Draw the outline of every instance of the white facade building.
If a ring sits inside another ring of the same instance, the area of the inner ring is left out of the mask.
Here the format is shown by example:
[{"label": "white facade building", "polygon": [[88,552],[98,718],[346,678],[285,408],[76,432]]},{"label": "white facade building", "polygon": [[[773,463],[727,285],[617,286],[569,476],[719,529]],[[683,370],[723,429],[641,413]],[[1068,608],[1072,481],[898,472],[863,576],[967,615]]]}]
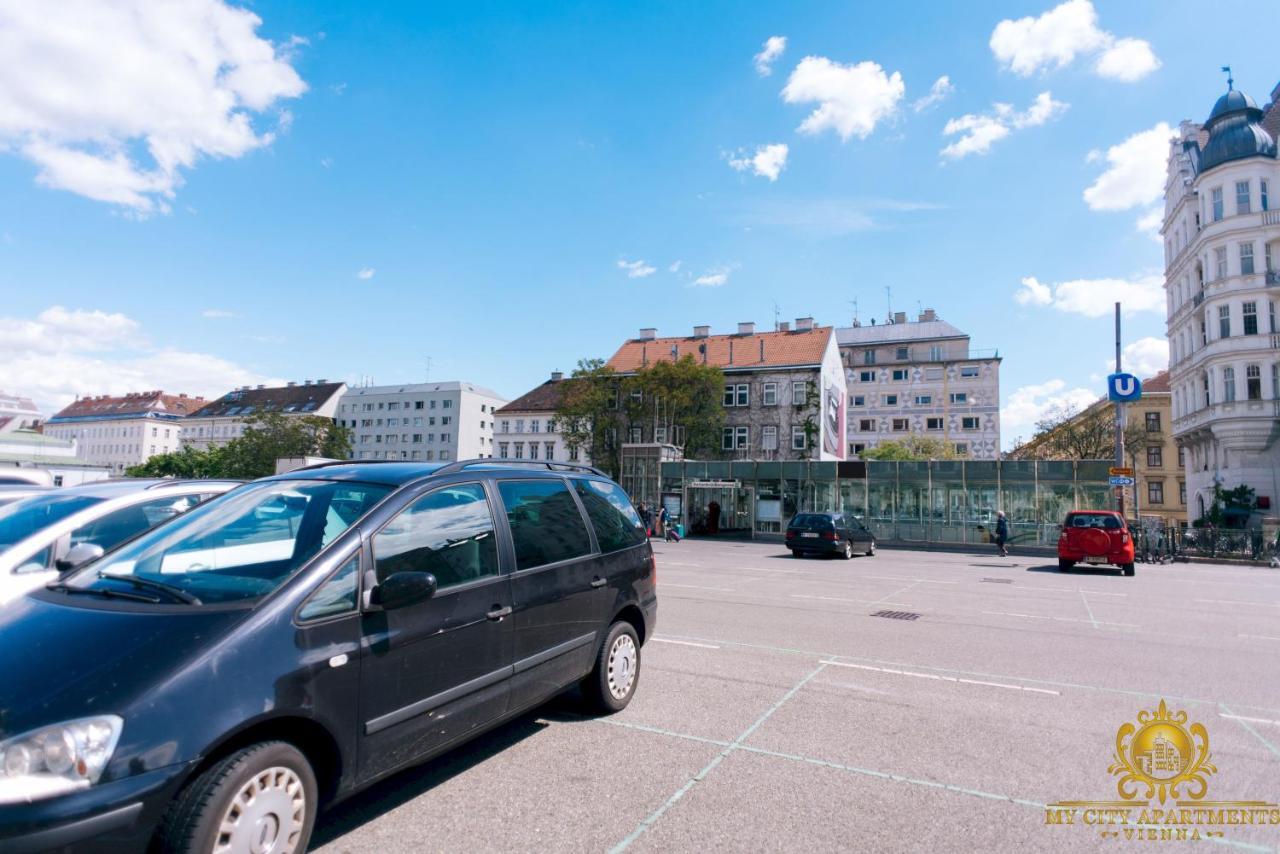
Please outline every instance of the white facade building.
[{"label": "white facade building", "polygon": [[315,416],[335,419],[340,398],[347,388],[345,383],[332,383],[322,379],[316,381],[290,382],[281,387],[245,386],[227,393],[217,400],[197,410],[183,422],[182,445],[202,450],[223,446],[244,433],[247,419],[255,414],[277,412],[290,417]]},{"label": "white facade building", "polygon": [[1218,100],[1204,126],[1185,120],[1170,146],[1163,222],[1174,435],[1185,467],[1189,519],[1202,517],[1212,504],[1215,483],[1226,490],[1245,483],[1256,491],[1259,511],[1273,514],[1280,486],[1280,324],[1280,198],[1280,170],[1275,139],[1280,127],[1279,85],[1264,111],[1242,92],[1232,89]]},{"label": "white facade building", "polygon": [[562,434],[556,430],[555,415],[561,401],[563,373],[553,372],[549,380],[498,409],[493,434],[493,455],[499,458],[545,460],[590,464],[589,454],[582,449],[568,447]]},{"label": "white facade building", "polygon": [[0,434],[20,430],[34,430],[43,422],[44,416],[37,405],[29,398],[0,391]]},{"label": "white facade building", "polygon": [[885,440],[899,440],[913,433],[942,440],[952,445],[958,456],[989,461],[1000,457],[999,372],[1001,359],[996,351],[976,351],[970,348],[970,336],[938,317],[933,309],[925,309],[915,322],[908,322],[906,313],[895,313],[891,323],[862,325],[835,330],[847,377],[849,393],[847,440],[851,459]]},{"label": "white facade building", "polygon": [[352,460],[376,460],[446,461],[490,457],[495,455],[493,440],[495,411],[507,401],[491,390],[466,382],[443,382],[359,387],[348,389],[339,402],[335,416],[339,424],[352,431]]},{"label": "white facade building", "polygon": [[144,463],[152,456],[179,450],[184,417],[207,404],[203,398],[169,394],[157,390],[116,396],[104,395],[81,398],[60,411],[45,423],[42,431],[46,436],[73,443],[78,447],[80,456],[90,464],[105,466],[118,475],[129,467]]},{"label": "white facade building", "polygon": [[25,473],[35,469],[48,473],[47,483],[57,487],[77,485],[110,477],[117,470],[109,466],[91,463],[78,453],[77,442],[73,439],[61,439],[26,429],[0,432],[0,482],[9,482],[14,469],[22,469]]}]

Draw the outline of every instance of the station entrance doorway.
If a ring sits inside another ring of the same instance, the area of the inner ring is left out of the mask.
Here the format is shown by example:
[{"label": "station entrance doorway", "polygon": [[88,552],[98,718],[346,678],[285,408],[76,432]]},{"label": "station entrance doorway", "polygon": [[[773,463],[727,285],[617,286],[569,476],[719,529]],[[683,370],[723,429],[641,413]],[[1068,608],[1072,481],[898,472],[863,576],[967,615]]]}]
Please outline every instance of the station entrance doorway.
[{"label": "station entrance doorway", "polygon": [[687,536],[725,536],[751,538],[754,526],[754,488],[742,485],[739,481],[693,481],[684,488],[683,501]]}]

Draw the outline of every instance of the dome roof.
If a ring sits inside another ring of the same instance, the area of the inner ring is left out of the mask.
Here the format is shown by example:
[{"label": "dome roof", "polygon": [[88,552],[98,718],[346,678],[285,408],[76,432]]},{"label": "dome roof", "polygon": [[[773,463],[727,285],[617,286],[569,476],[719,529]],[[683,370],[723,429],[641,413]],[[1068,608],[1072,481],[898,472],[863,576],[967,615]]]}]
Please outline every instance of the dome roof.
[{"label": "dome roof", "polygon": [[1200,157],[1200,173],[1227,162],[1254,156],[1278,157],[1276,142],[1262,126],[1263,112],[1247,94],[1233,88],[1217,100],[1206,123],[1209,138]]}]

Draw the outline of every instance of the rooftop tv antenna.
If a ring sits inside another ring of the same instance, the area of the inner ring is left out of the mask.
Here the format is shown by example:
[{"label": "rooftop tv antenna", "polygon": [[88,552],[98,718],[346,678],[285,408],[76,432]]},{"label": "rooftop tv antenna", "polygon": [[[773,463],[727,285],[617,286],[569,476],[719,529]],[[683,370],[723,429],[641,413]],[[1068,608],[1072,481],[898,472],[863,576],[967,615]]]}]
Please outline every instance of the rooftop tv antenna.
[{"label": "rooftop tv antenna", "polygon": [[1232,91],[1233,87],[1233,81],[1231,68],[1230,65],[1221,67],[1221,71],[1228,75],[1228,91]]},{"label": "rooftop tv antenna", "polygon": [[774,331],[778,331],[779,327],[780,309],[778,304],[774,300],[773,304],[774,322]]},{"label": "rooftop tv antenna", "polygon": [[427,356],[425,362],[426,373],[425,382],[430,382],[430,375],[433,364],[433,360],[431,356]]},{"label": "rooftop tv antenna", "polygon": [[891,296],[891,286],[885,286],[888,313],[887,311],[887,321],[892,324],[893,321],[893,316]]},{"label": "rooftop tv antenna", "polygon": [[848,302],[853,308],[853,326],[856,327],[860,326],[858,311],[858,301],[856,297]]}]

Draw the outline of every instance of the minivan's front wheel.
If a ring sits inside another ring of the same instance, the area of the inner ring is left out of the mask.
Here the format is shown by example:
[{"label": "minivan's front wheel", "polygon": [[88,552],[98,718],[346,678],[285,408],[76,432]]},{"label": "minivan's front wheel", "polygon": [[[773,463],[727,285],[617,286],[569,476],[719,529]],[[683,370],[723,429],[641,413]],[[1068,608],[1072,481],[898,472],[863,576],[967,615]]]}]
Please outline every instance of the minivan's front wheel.
[{"label": "minivan's front wheel", "polygon": [[171,807],[160,830],[160,847],[167,852],[229,854],[291,854],[306,850],[316,817],[317,785],[312,768],[304,756],[289,743],[275,741],[256,744],[233,753],[209,768],[184,788]]},{"label": "minivan's front wheel", "polygon": [[598,654],[593,672],[583,681],[584,694],[590,706],[602,713],[610,713],[620,711],[626,707],[634,694],[638,682],[640,663],[640,646],[637,633],[630,623],[620,621],[612,625]]}]

